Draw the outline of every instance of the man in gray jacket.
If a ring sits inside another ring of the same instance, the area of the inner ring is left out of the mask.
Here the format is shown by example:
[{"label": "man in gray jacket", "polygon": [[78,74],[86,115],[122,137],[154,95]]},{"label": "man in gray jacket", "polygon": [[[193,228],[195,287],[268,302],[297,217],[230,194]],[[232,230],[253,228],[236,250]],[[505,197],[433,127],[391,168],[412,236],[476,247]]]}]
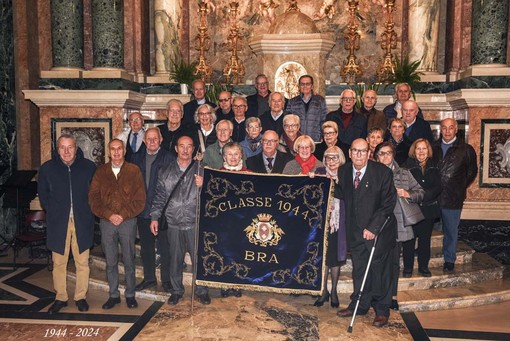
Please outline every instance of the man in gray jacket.
[{"label": "man in gray jacket", "polygon": [[[155,193],[150,210],[151,222],[150,229],[155,236],[158,232],[166,234],[166,243],[162,242],[165,238],[160,239],[160,248],[168,248],[170,256],[170,269],[171,295],[168,301],[169,305],[176,305],[183,296],[184,292],[183,277],[183,265],[185,253],[189,252],[193,259],[195,253],[194,250],[196,210],[199,189],[202,185],[203,179],[199,172],[201,172],[198,163],[193,161],[194,144],[192,139],[187,136],[183,136],[178,139],[176,147],[177,159],[159,173]],[[206,287],[196,286],[197,296],[201,304],[210,304],[211,300]],[[159,226],[158,220],[163,213],[167,221],[167,228]],[[166,211],[162,212],[167,202]]]}]

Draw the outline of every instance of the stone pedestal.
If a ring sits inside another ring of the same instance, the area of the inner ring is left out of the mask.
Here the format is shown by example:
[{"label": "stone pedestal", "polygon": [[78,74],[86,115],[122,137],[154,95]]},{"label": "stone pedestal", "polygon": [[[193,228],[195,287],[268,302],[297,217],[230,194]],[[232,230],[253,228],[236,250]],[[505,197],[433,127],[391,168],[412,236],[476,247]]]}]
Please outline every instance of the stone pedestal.
[{"label": "stone pedestal", "polygon": [[92,23],[93,45],[93,64],[94,68],[115,68],[120,69],[124,68],[124,0],[92,0]]},{"label": "stone pedestal", "polygon": [[298,63],[302,65],[306,73],[314,76],[314,92],[325,95],[325,65],[328,55],[335,44],[332,38],[328,34],[315,33],[310,34],[264,34],[253,38],[249,44],[250,47],[257,56],[258,60],[258,73],[263,73],[267,76],[272,88],[277,89],[278,87],[276,76],[276,72],[284,63],[291,62]]},{"label": "stone pedestal", "polygon": [[51,25],[53,70],[76,69],[81,69],[84,63],[83,54],[84,47],[83,44],[83,1],[79,0],[67,0],[65,1],[51,0]]}]

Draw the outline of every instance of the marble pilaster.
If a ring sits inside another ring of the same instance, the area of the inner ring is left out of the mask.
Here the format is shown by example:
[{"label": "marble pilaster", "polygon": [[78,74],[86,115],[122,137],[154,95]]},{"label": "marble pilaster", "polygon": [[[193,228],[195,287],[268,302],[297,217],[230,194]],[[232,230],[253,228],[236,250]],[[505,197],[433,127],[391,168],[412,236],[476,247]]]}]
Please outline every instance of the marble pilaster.
[{"label": "marble pilaster", "polygon": [[440,4],[440,0],[411,0],[409,3],[409,26],[408,30],[409,48],[409,56],[410,60],[421,60],[419,71],[433,72],[437,74],[437,58],[439,31],[439,24]]},{"label": "marble pilaster", "polygon": [[92,0],[92,28],[93,50],[93,64],[94,68],[117,68],[122,69],[124,66],[124,0]]},{"label": "marble pilaster", "polygon": [[471,60],[471,64],[506,64],[508,22],[509,2],[498,0],[472,0],[472,37]]},{"label": "marble pilaster", "polygon": [[80,0],[51,0],[52,43],[53,61],[53,68],[82,68],[84,63],[83,54],[83,2]]},{"label": "marble pilaster", "polygon": [[179,30],[181,20],[183,3],[182,0],[178,1],[170,0],[154,0],[154,14],[155,48],[155,64],[156,76],[168,76],[172,68],[172,62],[177,59],[177,54],[180,53]]}]

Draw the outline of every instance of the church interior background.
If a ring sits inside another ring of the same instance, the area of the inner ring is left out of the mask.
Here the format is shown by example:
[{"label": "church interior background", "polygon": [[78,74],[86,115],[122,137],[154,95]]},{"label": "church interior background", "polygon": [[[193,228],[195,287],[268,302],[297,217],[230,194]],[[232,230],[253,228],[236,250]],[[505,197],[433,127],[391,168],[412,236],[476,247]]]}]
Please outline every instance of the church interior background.
[{"label": "church interior background", "polygon": [[[315,77],[315,91],[326,97],[329,111],[337,109],[341,90],[349,88],[359,91],[374,86],[378,93],[378,110],[393,102],[394,91],[388,71],[395,67],[395,60],[419,61],[420,81],[412,83],[416,100],[437,134],[441,118],[453,117],[458,121],[466,140],[477,152],[479,177],[469,188],[462,216],[460,238],[477,252],[488,253],[502,264],[510,264],[510,88],[509,0],[502,0],[232,0],[27,0],[19,1],[5,0],[0,2],[0,184],[17,170],[35,170],[49,158],[60,127],[75,127],[84,124],[93,132],[84,138],[98,137],[88,142],[97,149],[95,157],[100,157],[108,140],[126,128],[126,116],[132,111],[140,111],[152,125],[165,119],[165,105],[171,97],[187,102],[190,98],[172,76],[176,61],[198,64],[202,76],[216,88],[226,85],[237,94],[248,95],[254,93],[254,80],[257,74],[266,73],[272,90],[283,91],[287,97],[295,94],[298,76],[308,73]],[[0,234],[8,240],[15,231],[13,214],[3,208],[1,215]]]}]

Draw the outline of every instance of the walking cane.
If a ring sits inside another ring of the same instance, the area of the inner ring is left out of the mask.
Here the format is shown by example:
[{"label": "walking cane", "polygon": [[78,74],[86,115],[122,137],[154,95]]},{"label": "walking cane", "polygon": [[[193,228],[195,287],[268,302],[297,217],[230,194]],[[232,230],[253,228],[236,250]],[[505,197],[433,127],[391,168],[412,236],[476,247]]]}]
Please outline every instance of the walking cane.
[{"label": "walking cane", "polygon": [[376,246],[379,234],[381,233],[387,224],[390,219],[389,215],[384,222],[379,232],[376,236],[372,247],[368,262],[362,283],[360,289],[357,299],[356,305],[353,314],[350,324],[347,331],[348,333],[352,333],[353,327],[360,301],[364,288],[369,271]]},{"label": "walking cane", "polygon": [[[195,291],[196,283],[195,285],[197,268],[198,248],[198,231],[200,208],[200,191],[201,189],[197,187],[196,190],[196,216],[194,230],[194,247],[192,261],[192,276],[191,299],[191,316],[194,312],[194,305]],[[202,153],[196,160],[198,164],[197,171],[196,175],[200,175],[200,169],[202,157],[205,151],[205,147],[203,139],[199,133],[200,141],[200,148]]]}]

